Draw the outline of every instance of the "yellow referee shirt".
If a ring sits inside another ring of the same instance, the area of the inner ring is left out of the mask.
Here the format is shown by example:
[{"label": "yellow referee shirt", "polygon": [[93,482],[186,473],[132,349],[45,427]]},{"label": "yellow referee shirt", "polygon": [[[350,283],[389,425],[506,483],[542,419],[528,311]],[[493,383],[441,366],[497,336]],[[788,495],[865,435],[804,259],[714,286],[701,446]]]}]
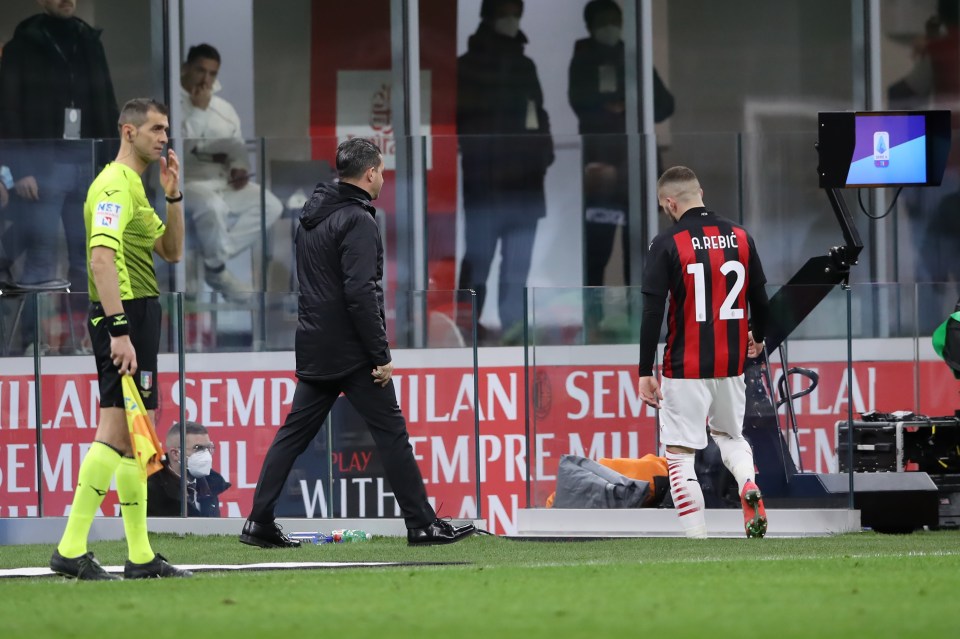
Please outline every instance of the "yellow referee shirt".
[{"label": "yellow referee shirt", "polygon": [[147,200],[140,175],[124,164],[113,162],[105,167],[89,188],[84,210],[87,244],[89,295],[92,301],[101,301],[89,266],[92,248],[101,246],[113,249],[122,300],[157,297],[159,292],[153,261],[153,251],[156,239],[163,235],[165,226]]}]

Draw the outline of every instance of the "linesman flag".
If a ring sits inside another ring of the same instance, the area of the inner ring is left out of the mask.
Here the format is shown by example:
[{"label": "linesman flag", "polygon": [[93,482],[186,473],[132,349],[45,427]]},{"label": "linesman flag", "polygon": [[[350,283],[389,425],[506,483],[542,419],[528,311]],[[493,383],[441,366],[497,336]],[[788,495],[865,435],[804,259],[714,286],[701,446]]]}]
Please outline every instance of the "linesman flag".
[{"label": "linesman flag", "polygon": [[132,376],[125,374],[122,378],[122,387],[127,425],[135,458],[147,477],[162,469],[163,449],[147,411],[144,406]]}]

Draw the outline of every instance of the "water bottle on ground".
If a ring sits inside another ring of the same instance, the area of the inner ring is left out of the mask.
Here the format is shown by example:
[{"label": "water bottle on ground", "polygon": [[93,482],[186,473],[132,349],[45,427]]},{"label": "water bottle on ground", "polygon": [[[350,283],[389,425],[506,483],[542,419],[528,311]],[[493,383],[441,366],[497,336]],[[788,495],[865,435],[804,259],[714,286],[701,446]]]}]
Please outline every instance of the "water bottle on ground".
[{"label": "water bottle on ground", "polygon": [[366,541],[368,541],[372,536],[364,531],[352,529],[348,529],[346,530],[339,530],[333,531],[334,537],[339,536],[341,541],[344,543],[356,543]]}]

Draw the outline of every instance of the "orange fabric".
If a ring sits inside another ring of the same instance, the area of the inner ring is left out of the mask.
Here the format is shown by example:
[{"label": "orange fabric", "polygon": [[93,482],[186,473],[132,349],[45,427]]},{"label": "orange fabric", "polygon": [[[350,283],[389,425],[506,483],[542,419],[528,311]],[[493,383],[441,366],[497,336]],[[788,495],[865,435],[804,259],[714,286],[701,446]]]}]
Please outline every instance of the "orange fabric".
[{"label": "orange fabric", "polygon": [[143,404],[133,378],[128,375],[123,375],[122,382],[126,419],[131,440],[134,456],[144,473],[148,476],[162,469],[162,461],[164,454],[162,445],[158,438],[148,413]]},{"label": "orange fabric", "polygon": [[546,507],[548,508],[552,508],[553,506],[556,494],[557,493],[553,492],[548,497],[546,501]]},{"label": "orange fabric", "polygon": [[650,486],[650,492],[647,501],[652,501],[655,496],[655,489],[654,476],[661,476],[666,477],[668,474],[666,458],[648,454],[639,459],[633,458],[602,458],[598,460],[599,463],[627,477],[648,482]]}]

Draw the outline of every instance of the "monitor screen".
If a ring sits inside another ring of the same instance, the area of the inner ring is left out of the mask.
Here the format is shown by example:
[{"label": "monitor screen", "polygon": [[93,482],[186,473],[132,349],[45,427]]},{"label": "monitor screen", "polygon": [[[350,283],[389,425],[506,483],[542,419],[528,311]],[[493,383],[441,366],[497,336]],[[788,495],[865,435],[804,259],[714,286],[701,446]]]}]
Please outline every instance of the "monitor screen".
[{"label": "monitor screen", "polygon": [[855,147],[845,183],[847,187],[898,184],[923,184],[927,181],[925,119],[922,115],[861,114],[855,114]]},{"label": "monitor screen", "polygon": [[895,111],[891,112],[861,112],[819,113],[820,186],[824,187],[841,188],[940,185],[950,143],[950,120],[948,111]]}]

